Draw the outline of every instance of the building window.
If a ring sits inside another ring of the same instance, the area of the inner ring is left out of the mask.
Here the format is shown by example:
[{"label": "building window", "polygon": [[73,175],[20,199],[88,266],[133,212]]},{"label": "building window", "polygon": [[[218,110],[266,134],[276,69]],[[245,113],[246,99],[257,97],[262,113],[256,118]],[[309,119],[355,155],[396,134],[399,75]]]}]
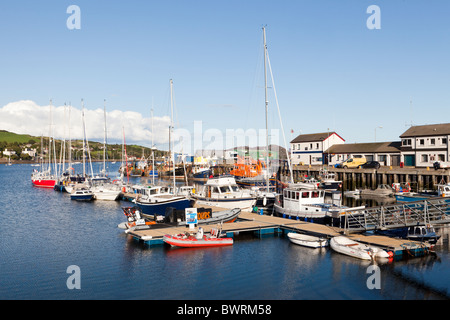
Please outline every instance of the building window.
[{"label": "building window", "polygon": [[402,141],[402,145],[405,146],[411,146],[411,139],[403,139]]},{"label": "building window", "polygon": [[430,138],[430,143],[431,145],[435,145],[435,140],[433,137],[431,140]]},{"label": "building window", "polygon": [[443,154],[438,154],[438,161],[440,161],[444,162],[445,160],[445,155]]},{"label": "building window", "polygon": [[423,146],[424,144],[424,139],[420,139],[419,141],[419,145]]},{"label": "building window", "polygon": [[421,156],[421,162],[428,162],[428,155],[424,154],[422,155]]},{"label": "building window", "polygon": [[442,144],[447,144],[447,138],[442,138]]}]

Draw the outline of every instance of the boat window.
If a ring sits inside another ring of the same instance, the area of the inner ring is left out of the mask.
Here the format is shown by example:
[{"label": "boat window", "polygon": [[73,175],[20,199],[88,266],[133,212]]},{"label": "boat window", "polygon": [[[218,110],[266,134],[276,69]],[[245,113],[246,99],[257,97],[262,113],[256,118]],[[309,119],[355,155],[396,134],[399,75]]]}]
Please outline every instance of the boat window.
[{"label": "boat window", "polygon": [[422,228],[422,235],[425,235],[427,232],[425,228]]},{"label": "boat window", "polygon": [[287,194],[287,198],[291,198],[291,191],[288,191]]},{"label": "boat window", "polygon": [[299,192],[295,192],[295,200],[298,200],[299,198]]},{"label": "boat window", "polygon": [[309,198],[309,192],[302,192],[302,198]]},{"label": "boat window", "polygon": [[231,186],[232,191],[238,192],[239,190],[238,186]]},{"label": "boat window", "polygon": [[416,227],[415,229],[415,233],[416,235],[420,235],[421,231],[420,233],[420,228]]},{"label": "boat window", "polygon": [[312,194],[312,198],[318,198],[319,196],[319,191],[313,191]]},{"label": "boat window", "polygon": [[230,191],[228,187],[226,186],[222,186],[221,188],[220,186],[220,191],[221,193],[225,193]]},{"label": "boat window", "polygon": [[155,189],[150,189],[150,195],[156,194],[157,192],[157,190]]}]

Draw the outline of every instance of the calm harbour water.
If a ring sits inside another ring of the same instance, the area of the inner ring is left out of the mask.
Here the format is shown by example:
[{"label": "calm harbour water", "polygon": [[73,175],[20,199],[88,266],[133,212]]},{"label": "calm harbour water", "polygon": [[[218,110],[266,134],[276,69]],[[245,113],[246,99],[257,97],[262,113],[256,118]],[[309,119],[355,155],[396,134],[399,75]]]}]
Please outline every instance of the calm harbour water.
[{"label": "calm harbour water", "polygon": [[[369,263],[333,252],[329,249],[309,249],[291,244],[285,236],[274,236],[263,238],[244,237],[237,239],[232,247],[200,249],[174,249],[164,246],[151,248],[136,241],[116,227],[126,219],[120,207],[132,205],[126,202],[103,202],[81,203],[70,200],[69,194],[32,187],[30,177],[33,167],[25,165],[0,166],[0,217],[0,300],[93,299],[220,300],[319,300],[351,299],[378,300],[404,299],[409,300],[450,299],[450,253],[447,242],[436,247],[437,257],[431,256],[380,264],[380,289],[368,289],[367,284]],[[81,289],[69,290],[66,284],[68,277],[67,268],[72,265],[79,266],[81,273]],[[116,174],[118,165],[111,167],[110,171]]]}]

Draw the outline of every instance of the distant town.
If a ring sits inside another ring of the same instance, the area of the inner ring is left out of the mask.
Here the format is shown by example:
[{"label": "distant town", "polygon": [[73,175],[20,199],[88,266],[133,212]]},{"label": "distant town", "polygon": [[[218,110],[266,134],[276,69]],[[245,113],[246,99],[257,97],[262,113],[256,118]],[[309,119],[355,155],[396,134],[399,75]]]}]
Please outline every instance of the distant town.
[{"label": "distant town", "polygon": [[[380,166],[431,167],[437,163],[442,167],[446,168],[450,167],[450,150],[449,146],[450,132],[450,123],[412,126],[399,135],[399,141],[356,143],[348,144],[339,133],[334,131],[299,135],[291,141],[288,152],[282,147],[270,145],[269,150],[269,158],[284,160],[289,153],[292,165],[325,165],[336,166],[348,159],[364,158],[366,162],[378,162]],[[49,137],[34,137],[27,135],[21,135],[2,130],[0,134],[0,154],[2,162],[11,161],[38,162],[41,157],[48,158]],[[203,164],[210,163],[231,163],[239,157],[246,157],[256,159],[265,159],[267,155],[264,147],[258,147],[252,148],[243,146],[225,150],[197,150],[194,155],[175,155],[176,163],[183,161],[194,165],[198,162]],[[127,161],[131,161],[149,158],[152,152],[150,148],[134,145],[126,145]],[[104,143],[89,141],[89,148],[92,161],[104,160]],[[122,160],[123,146],[120,144],[107,144],[107,160]],[[73,161],[81,160],[83,148],[82,140],[75,140],[70,142],[70,152]],[[54,146],[59,155],[63,149],[67,154],[69,149],[68,141],[55,140]],[[155,159],[160,162],[167,161],[171,151],[154,150]]]}]

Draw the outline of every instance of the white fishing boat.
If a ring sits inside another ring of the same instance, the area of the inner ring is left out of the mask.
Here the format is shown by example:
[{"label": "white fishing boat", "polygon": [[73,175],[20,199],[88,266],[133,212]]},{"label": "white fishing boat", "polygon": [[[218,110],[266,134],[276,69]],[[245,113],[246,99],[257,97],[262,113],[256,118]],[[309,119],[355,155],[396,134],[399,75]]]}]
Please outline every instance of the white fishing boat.
[{"label": "white fishing boat", "polygon": [[379,184],[377,188],[373,190],[369,189],[363,189],[360,191],[360,195],[363,196],[378,196],[383,197],[394,196],[394,191],[392,187],[386,184]]},{"label": "white fishing boat", "polygon": [[198,193],[197,192],[191,196],[196,201],[199,206],[206,205],[232,209],[235,208],[239,208],[244,211],[250,211],[256,202],[256,196],[249,190],[242,189],[238,186],[234,177],[226,176],[209,179],[204,186],[202,191]]},{"label": "white fishing boat", "polygon": [[389,258],[390,256],[385,250],[372,246],[355,241],[344,236],[335,236],[330,241],[330,245],[333,250],[339,253],[365,260],[371,260],[374,258]]},{"label": "white fishing boat", "polygon": [[342,181],[338,180],[336,180],[336,174],[332,172],[324,171],[322,171],[320,177],[320,183],[319,187],[322,189],[331,190],[338,190],[342,185]]},{"label": "white fishing boat", "polygon": [[328,240],[324,238],[307,235],[303,234],[289,232],[287,235],[290,241],[295,244],[312,248],[317,248],[324,247],[328,246]]},{"label": "white fishing boat", "polygon": [[325,224],[329,222],[334,218],[339,219],[341,212],[345,212],[350,210],[354,210],[364,208],[364,206],[351,208],[333,203],[326,203],[324,190],[305,187],[302,185],[292,184],[283,190],[283,193],[278,195],[274,205],[275,210],[274,215],[290,219],[305,220],[312,222]]}]

